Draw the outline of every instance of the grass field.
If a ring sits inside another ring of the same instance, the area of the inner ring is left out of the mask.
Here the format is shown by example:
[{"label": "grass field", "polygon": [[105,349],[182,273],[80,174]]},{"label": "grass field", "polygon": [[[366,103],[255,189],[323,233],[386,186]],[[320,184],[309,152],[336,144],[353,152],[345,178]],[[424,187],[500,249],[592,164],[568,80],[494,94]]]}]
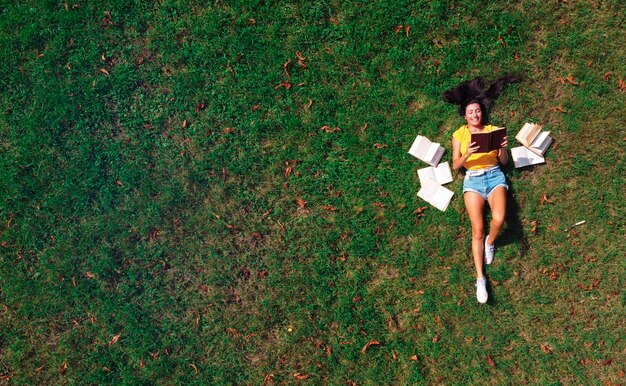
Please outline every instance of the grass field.
[{"label": "grass field", "polygon": [[[626,384],[625,195],[626,16],[622,0],[482,1],[213,1],[22,1],[4,2],[0,10],[0,147],[0,384],[330,384],[334,385],[473,384]],[[541,123],[555,138],[544,165],[523,169],[506,168],[511,189],[507,222],[493,265],[488,268],[490,303],[476,303],[469,223],[461,197],[461,176],[448,186],[456,193],[447,211],[441,213],[415,196],[420,184],[414,171],[424,165],[406,153],[417,133],[445,144],[444,162],[451,159],[451,135],[464,121],[441,97],[442,91],[474,76],[494,77],[512,73],[524,74],[524,82],[507,87],[491,113],[491,122],[509,127],[510,141],[525,121]]]}]

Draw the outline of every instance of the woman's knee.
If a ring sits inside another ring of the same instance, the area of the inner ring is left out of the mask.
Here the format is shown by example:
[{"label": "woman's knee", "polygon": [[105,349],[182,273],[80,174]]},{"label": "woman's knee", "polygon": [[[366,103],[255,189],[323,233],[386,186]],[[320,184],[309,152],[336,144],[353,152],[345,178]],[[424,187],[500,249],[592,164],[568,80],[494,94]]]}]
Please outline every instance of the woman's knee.
[{"label": "woman's knee", "polygon": [[497,226],[502,226],[505,220],[505,216],[504,213],[503,213],[496,212],[492,213],[492,223]]},{"label": "woman's knee", "polygon": [[473,239],[482,240],[484,237],[484,227],[474,226],[472,226],[472,237]]}]

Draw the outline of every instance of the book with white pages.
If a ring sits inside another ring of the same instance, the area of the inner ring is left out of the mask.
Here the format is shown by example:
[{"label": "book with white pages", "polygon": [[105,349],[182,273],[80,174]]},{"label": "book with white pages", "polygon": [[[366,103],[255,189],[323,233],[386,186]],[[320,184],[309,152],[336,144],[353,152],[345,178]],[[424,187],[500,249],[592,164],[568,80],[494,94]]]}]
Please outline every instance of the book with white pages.
[{"label": "book with white pages", "polygon": [[451,200],[454,193],[450,190],[440,185],[434,180],[432,178],[426,177],[422,183],[421,187],[417,194],[421,198],[438,209],[442,211],[446,210]]},{"label": "book with white pages", "polygon": [[545,158],[539,155],[534,152],[523,146],[511,148],[511,154],[515,167],[516,168],[520,168],[538,164],[545,163]]},{"label": "book with white pages", "polygon": [[418,135],[409,149],[408,153],[432,166],[436,166],[439,162],[443,154],[445,149],[438,143],[431,142],[428,138]]},{"label": "book with white pages", "polygon": [[423,168],[417,170],[417,172],[421,185],[423,185],[426,178],[430,178],[436,181],[440,186],[453,181],[450,167],[448,162],[443,162],[436,166],[431,166]]},{"label": "book with white pages", "polygon": [[537,135],[532,142],[528,148],[528,149],[532,151],[539,156],[543,156],[545,152],[551,143],[553,139],[549,136],[550,132],[548,131],[543,131]]}]

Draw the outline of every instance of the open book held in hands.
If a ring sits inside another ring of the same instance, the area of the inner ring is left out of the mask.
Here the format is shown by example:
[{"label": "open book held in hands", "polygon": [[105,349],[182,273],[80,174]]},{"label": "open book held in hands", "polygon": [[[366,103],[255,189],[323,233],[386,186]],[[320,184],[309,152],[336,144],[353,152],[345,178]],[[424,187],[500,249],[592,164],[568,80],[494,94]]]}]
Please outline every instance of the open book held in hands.
[{"label": "open book held in hands", "polygon": [[503,146],[501,146],[503,140],[506,135],[507,131],[506,127],[502,127],[492,130],[494,131],[489,132],[471,133],[470,145],[473,141],[476,144],[473,146],[479,146],[477,153],[484,153],[499,149]]},{"label": "open book held in hands", "polygon": [[533,165],[538,164],[545,163],[545,158],[535,153],[527,148],[523,146],[519,146],[511,149],[511,154],[515,167],[515,168],[519,168]]},{"label": "open book held in hands", "polygon": [[408,153],[417,158],[435,167],[439,162],[443,154],[445,149],[438,143],[434,143],[424,136],[418,135],[414,141],[408,152]]},{"label": "open book held in hands", "polygon": [[549,135],[550,131],[541,131],[542,127],[541,125],[526,122],[515,137],[522,145],[539,156],[543,156],[545,152],[553,140]]}]

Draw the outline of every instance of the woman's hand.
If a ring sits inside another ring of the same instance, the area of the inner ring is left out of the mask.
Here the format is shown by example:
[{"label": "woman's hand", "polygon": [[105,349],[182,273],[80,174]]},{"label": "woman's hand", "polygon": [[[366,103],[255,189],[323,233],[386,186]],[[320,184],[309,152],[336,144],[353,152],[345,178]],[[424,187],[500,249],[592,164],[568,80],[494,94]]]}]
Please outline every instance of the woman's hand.
[{"label": "woman's hand", "polygon": [[506,149],[508,146],[508,137],[506,136],[504,136],[502,141],[501,146],[502,149]]},{"label": "woman's hand", "polygon": [[468,145],[468,147],[466,153],[464,153],[465,159],[469,158],[470,155],[478,151],[479,150],[479,146],[473,146],[477,143],[475,142],[473,142]]},{"label": "woman's hand", "polygon": [[507,136],[505,136],[502,141],[501,145],[501,149],[499,149],[498,156],[498,160],[502,165],[506,165],[508,162],[508,154],[507,150],[508,144],[508,140]]}]

